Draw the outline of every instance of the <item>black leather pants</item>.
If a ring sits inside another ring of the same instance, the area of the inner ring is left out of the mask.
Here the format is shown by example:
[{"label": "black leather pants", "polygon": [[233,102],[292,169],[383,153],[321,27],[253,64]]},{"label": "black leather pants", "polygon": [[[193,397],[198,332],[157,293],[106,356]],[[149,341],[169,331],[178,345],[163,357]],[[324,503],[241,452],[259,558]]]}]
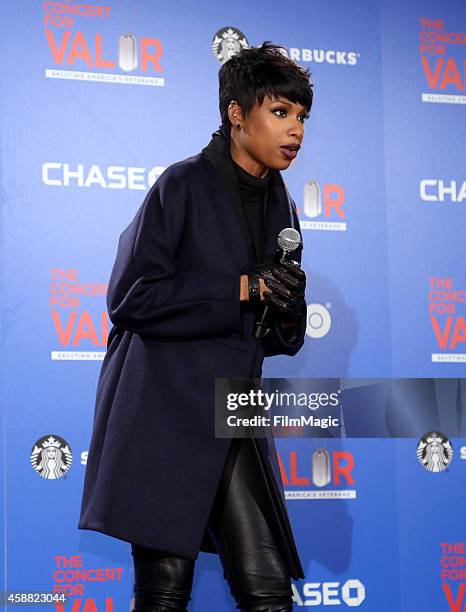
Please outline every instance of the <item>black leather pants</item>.
[{"label": "black leather pants", "polygon": [[[237,605],[237,609],[246,612],[288,612],[292,610],[292,594],[289,574],[273,532],[267,520],[267,498],[252,446],[252,441],[248,439],[233,439],[220,484],[209,519],[207,529],[217,549],[223,566],[224,574]],[[135,612],[152,612],[187,611],[191,593],[195,561],[132,544],[132,550],[135,572]]]}]

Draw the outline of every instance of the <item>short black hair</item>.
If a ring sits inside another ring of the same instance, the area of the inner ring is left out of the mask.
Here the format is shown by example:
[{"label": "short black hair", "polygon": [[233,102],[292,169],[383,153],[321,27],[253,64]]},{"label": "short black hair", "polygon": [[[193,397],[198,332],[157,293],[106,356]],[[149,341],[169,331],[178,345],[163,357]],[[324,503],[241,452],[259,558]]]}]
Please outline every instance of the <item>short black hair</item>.
[{"label": "short black hair", "polygon": [[273,97],[282,96],[294,103],[300,103],[310,112],[313,99],[313,85],[310,80],[311,72],[301,67],[287,57],[287,50],[283,47],[266,41],[259,47],[254,47],[243,49],[222,65],[218,74],[219,82],[219,106],[223,130],[229,137],[231,126],[228,116],[228,106],[232,100],[236,100],[241,108],[245,118],[256,102],[260,105],[266,95]]}]

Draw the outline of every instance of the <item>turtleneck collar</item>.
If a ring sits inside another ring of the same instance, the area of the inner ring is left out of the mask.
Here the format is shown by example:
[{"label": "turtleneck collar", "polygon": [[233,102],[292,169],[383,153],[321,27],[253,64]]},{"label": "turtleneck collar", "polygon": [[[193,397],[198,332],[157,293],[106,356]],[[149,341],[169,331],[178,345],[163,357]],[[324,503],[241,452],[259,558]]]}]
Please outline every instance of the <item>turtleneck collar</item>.
[{"label": "turtleneck collar", "polygon": [[232,162],[234,167],[240,184],[240,188],[252,194],[262,194],[267,188],[269,184],[270,180],[270,170],[264,178],[258,178],[252,175],[246,171],[238,164],[232,159]]},{"label": "turtleneck collar", "polygon": [[230,135],[221,124],[215,133],[212,134],[212,139],[208,145],[203,151],[222,174],[229,180],[234,182],[239,190],[244,194],[246,191],[250,194],[262,195],[270,183],[270,188],[277,185],[277,182],[281,180],[277,170],[270,169],[265,177],[261,179],[253,176],[237,164],[232,158],[230,148]]},{"label": "turtleneck collar", "polygon": [[[238,176],[232,161],[230,150],[230,139],[221,126],[213,134],[210,142],[202,149],[202,153],[208,163],[215,168],[230,196],[233,210],[237,217],[244,236],[248,236],[249,230],[247,217],[244,204],[244,195],[241,191]],[[264,211],[264,217],[270,223],[270,227],[278,227],[277,232],[284,227],[294,226],[291,210],[290,200],[282,177],[278,170],[270,169],[268,173],[269,181],[269,189],[264,195],[265,204]],[[254,254],[254,249],[247,246],[247,252],[250,265],[256,265],[257,260]],[[276,235],[269,237],[270,242],[268,250],[272,257],[276,247]]]}]

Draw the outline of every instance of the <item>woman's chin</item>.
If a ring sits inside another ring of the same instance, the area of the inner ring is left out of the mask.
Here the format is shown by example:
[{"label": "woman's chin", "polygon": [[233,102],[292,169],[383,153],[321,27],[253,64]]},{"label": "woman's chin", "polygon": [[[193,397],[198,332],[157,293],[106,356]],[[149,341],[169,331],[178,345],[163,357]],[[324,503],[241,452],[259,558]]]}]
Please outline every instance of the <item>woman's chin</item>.
[{"label": "woman's chin", "polygon": [[281,159],[277,161],[278,162],[274,165],[273,169],[279,170],[283,170],[287,169],[290,165],[292,160],[286,159]]}]

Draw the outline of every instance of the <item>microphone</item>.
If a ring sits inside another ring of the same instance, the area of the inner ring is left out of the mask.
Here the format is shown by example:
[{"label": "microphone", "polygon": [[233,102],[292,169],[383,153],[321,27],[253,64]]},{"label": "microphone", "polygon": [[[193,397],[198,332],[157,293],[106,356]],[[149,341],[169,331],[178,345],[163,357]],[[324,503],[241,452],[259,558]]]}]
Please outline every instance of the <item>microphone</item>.
[{"label": "microphone", "polygon": [[[290,254],[296,250],[301,245],[301,237],[299,232],[293,228],[285,228],[278,234],[278,247],[277,252],[274,258],[275,262],[278,258],[278,262],[291,261]],[[270,308],[269,305],[265,305],[262,315],[255,323],[254,334],[253,336],[255,340],[260,340],[270,331],[269,312]]]}]

